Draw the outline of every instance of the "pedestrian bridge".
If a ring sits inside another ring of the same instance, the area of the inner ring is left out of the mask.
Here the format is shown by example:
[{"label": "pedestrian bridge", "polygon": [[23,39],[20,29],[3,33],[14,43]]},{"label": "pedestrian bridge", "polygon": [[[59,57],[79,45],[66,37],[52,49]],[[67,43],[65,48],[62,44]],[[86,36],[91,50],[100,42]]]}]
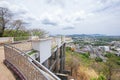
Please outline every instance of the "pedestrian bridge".
[{"label": "pedestrian bridge", "polygon": [[[28,52],[33,49],[34,42],[32,41],[27,41],[23,42],[19,42],[10,44],[5,44],[4,46],[5,58],[4,62],[8,68],[9,68],[15,72],[20,78],[22,80],[62,80],[52,72],[52,69],[50,71],[49,67],[51,68],[51,65],[53,66],[52,68],[53,68],[54,66],[55,68],[58,63],[62,63],[57,61],[61,61],[64,62],[63,60],[59,60],[58,58],[59,56],[57,57],[55,61],[57,63],[52,62],[54,63],[54,65],[50,64],[50,63],[47,62],[47,65],[46,62],[50,58],[54,53],[54,51],[55,51],[64,44],[62,41],[57,43],[59,43],[59,46],[56,42],[56,45],[53,45],[56,46],[57,44],[56,50],[55,47],[53,48],[55,49],[52,48],[53,44],[49,45],[51,46],[50,53],[51,51],[50,55],[49,55],[43,59],[45,60],[41,62],[41,57],[42,55],[40,54],[44,54],[45,53],[40,53],[40,51],[38,51],[40,55],[39,55],[40,61],[38,61],[30,56],[29,54],[25,54]],[[64,67],[60,65],[60,67],[57,72],[61,71],[59,70],[63,68]],[[46,67],[42,64],[44,63],[47,67]],[[62,59],[64,58],[62,57],[61,57]],[[40,40],[38,41],[41,42]],[[43,39],[42,41],[44,42]],[[39,43],[41,44],[43,43]],[[44,50],[46,50],[45,48]],[[51,61],[53,61],[52,59]],[[63,66],[63,63],[62,64]]]}]

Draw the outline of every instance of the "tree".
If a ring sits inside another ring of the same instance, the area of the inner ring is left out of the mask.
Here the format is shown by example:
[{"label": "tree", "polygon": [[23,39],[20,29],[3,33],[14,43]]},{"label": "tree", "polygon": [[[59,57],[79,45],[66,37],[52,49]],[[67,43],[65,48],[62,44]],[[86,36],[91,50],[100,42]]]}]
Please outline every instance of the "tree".
[{"label": "tree", "polygon": [[49,33],[44,30],[40,29],[33,29],[29,31],[33,37],[34,36],[45,37],[46,33],[47,34]]},{"label": "tree", "polygon": [[[18,31],[25,31],[25,25],[26,23],[21,20],[15,20],[15,21],[13,21],[13,23],[11,24],[11,27],[9,28],[10,31],[15,30],[15,32],[14,32],[14,37],[16,37],[18,33]],[[10,28],[12,28],[10,29]]]},{"label": "tree", "polygon": [[[26,31],[25,26],[27,23],[26,23],[21,20],[13,20],[15,21],[11,21],[11,22],[7,28],[5,30],[3,36],[17,37],[20,37],[20,35],[25,35],[27,34],[23,34],[29,31]],[[20,33],[21,33],[22,34],[20,34]]]},{"label": "tree", "polygon": [[12,14],[10,10],[6,8],[0,7],[0,37],[2,37],[4,33],[5,29],[6,28],[8,27],[6,26],[10,24],[9,23],[12,17]]}]

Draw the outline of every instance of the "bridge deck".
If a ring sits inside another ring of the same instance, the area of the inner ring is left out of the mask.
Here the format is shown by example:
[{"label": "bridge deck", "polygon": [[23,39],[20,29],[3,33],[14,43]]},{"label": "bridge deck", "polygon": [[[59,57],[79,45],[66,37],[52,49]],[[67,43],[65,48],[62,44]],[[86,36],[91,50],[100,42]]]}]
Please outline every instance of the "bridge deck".
[{"label": "bridge deck", "polygon": [[1,45],[0,48],[0,80],[16,80],[14,76],[10,70],[3,64],[4,58],[5,60],[4,53],[4,49]]}]

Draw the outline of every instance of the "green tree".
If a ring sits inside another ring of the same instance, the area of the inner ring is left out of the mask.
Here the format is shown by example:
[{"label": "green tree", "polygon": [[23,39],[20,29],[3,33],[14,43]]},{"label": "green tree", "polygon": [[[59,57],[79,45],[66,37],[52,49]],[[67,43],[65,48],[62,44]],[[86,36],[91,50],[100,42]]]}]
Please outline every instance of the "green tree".
[{"label": "green tree", "polygon": [[10,10],[6,8],[0,7],[0,37],[2,37],[4,33],[5,29],[6,28],[7,28],[12,17],[12,14]]},{"label": "green tree", "polygon": [[44,30],[40,29],[33,29],[29,31],[32,36],[36,36],[43,37],[49,33]]},{"label": "green tree", "polygon": [[[25,29],[25,25],[29,23],[26,23],[23,20],[15,20],[13,19],[14,14],[7,8],[0,7],[0,37],[6,36],[7,33],[9,35],[10,34],[13,34],[9,36],[13,36],[13,37],[16,37],[18,34],[18,32],[23,30],[24,31]],[[5,31],[5,30],[7,30]],[[5,33],[4,32],[5,32]],[[14,35],[13,35],[14,34]]]}]

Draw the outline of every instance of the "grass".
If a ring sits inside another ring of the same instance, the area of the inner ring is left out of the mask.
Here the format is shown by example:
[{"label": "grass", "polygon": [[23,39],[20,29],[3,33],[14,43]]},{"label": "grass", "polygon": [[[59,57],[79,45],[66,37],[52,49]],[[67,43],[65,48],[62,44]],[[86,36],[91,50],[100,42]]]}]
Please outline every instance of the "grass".
[{"label": "grass", "polygon": [[81,62],[79,63],[85,66],[89,66],[94,60],[95,59],[90,59],[88,55],[88,53],[82,54],[74,52],[69,51],[71,50],[66,50],[66,63],[69,62],[69,61],[71,57],[72,56],[76,58]]},{"label": "grass", "polygon": [[[89,58],[89,54],[87,53],[84,54],[80,54],[75,52],[71,52],[71,50],[67,48],[66,51],[66,63],[67,69],[70,69],[71,64],[72,66],[71,61],[75,63],[76,64],[80,64],[78,70],[77,68],[78,75],[77,79],[80,80],[90,80],[90,78],[94,77],[92,76],[97,77],[97,75],[95,71],[93,71],[95,70],[89,67],[91,65],[94,60]],[[73,77],[76,77],[76,74],[75,76],[76,72],[76,70],[73,74]],[[72,61],[73,60],[75,61]]]},{"label": "grass", "polygon": [[31,55],[39,51],[35,50],[32,50],[32,51],[27,54],[30,55]]},{"label": "grass", "polygon": [[[85,67],[83,68],[88,68],[89,69],[90,68],[94,70],[100,77],[101,73],[104,73],[102,75],[106,77],[107,80],[107,76],[105,75],[108,75],[108,71],[107,70],[109,67],[109,65],[112,65],[112,69],[120,69],[120,57],[117,56],[113,54],[109,53],[108,52],[105,56],[109,59],[107,59],[107,62],[101,62],[94,60],[96,59],[91,59],[88,57],[88,53],[82,54],[74,52],[71,51],[70,48],[66,48],[66,66],[67,64],[69,68],[70,66],[70,62],[72,58],[73,58],[77,59],[80,64],[80,66]],[[119,80],[120,76],[119,74],[120,72],[112,71],[114,74],[112,75],[112,79],[115,80]],[[85,76],[88,74],[84,72],[85,71],[87,70],[84,70],[84,71],[80,72]],[[91,80],[89,79],[84,79],[87,80]],[[73,62],[75,62],[74,60]],[[108,64],[109,63],[111,64]]]}]

